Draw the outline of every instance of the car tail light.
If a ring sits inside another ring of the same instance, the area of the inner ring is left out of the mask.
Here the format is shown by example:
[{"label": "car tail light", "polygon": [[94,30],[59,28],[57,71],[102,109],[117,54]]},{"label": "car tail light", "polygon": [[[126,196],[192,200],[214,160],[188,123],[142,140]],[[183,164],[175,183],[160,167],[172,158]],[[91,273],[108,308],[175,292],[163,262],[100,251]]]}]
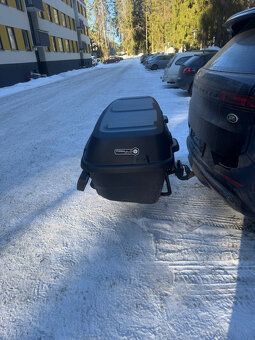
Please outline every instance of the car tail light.
[{"label": "car tail light", "polygon": [[253,95],[242,95],[233,93],[225,92],[221,92],[220,96],[220,100],[223,102],[231,104],[238,106],[253,108],[255,108],[255,96]]},{"label": "car tail light", "polygon": [[184,74],[187,74],[192,72],[192,69],[190,68],[185,68],[183,71]]}]

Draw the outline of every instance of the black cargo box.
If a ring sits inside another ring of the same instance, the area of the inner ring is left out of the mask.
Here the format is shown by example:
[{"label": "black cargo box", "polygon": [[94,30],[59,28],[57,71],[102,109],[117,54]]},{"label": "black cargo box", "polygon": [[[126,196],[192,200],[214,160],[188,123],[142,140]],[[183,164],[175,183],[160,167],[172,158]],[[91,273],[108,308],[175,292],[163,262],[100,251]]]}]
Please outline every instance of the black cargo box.
[{"label": "black cargo box", "polygon": [[79,179],[77,186],[77,190],[84,190],[90,176],[91,179],[91,186],[96,190],[98,194],[110,200],[143,203],[155,203],[162,193],[163,184],[166,179],[167,186],[167,192],[162,195],[169,195],[171,190],[168,178],[169,174],[174,172],[175,167],[174,158],[174,152],[179,149],[177,141],[173,139],[167,127],[167,118],[163,116],[161,109],[155,99],[151,97],[135,97],[131,98],[124,98],[116,100],[109,105],[104,111],[100,117],[85,147],[81,163],[83,171]]}]

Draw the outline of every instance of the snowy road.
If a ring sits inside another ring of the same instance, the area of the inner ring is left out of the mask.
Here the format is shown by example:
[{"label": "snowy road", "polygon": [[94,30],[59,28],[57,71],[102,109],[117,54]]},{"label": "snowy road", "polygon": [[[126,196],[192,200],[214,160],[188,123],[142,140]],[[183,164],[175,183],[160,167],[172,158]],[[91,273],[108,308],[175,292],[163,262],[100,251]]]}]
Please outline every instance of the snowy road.
[{"label": "snowy road", "polygon": [[83,339],[87,340],[142,339],[255,339],[255,228],[225,204],[217,194],[203,186],[194,178],[187,183],[171,178],[173,195],[169,198],[162,197],[155,205],[142,205],[108,201],[98,196],[89,186],[84,193],[76,192],[76,184],[80,171],[80,160],[84,145],[103,109],[114,99],[125,96],[151,95],[158,101],[164,113],[169,119],[169,128],[182,147],[176,158],[187,161],[185,141],[187,133],[187,116],[189,99],[182,90],[166,88],[160,80],[161,71],[150,72],[145,70],[137,59],[91,69],[62,75],[56,77],[57,81],[7,96],[4,88],[0,90],[0,135],[1,141],[0,212],[1,216],[0,239],[0,339]]}]

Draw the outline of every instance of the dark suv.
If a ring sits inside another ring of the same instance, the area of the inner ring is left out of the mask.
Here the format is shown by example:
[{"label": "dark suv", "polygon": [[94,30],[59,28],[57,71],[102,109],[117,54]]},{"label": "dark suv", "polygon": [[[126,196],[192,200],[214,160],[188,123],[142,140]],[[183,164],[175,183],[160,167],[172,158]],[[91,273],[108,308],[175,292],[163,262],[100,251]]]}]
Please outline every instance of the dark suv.
[{"label": "dark suv", "polygon": [[248,216],[255,218],[255,60],[255,7],[237,14],[228,19],[225,25],[232,34],[233,38],[202,68],[198,72],[193,83],[193,93],[190,104],[189,115],[189,121],[190,133],[187,141],[189,153],[189,160],[196,175],[201,181],[218,191],[229,203],[233,207]]},{"label": "dark suv", "polygon": [[177,80],[176,85],[177,87],[188,91],[191,95],[193,84],[194,78],[199,69],[207,63],[216,53],[215,50],[214,52],[210,52],[200,53],[195,55],[185,62],[180,66]]}]

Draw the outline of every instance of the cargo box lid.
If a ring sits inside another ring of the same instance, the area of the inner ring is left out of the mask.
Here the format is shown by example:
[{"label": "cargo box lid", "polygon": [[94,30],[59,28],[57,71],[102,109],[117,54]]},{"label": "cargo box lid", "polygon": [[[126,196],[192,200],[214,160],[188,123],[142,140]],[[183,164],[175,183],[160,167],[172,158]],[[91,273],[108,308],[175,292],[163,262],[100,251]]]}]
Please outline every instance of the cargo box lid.
[{"label": "cargo box lid", "polygon": [[153,97],[131,97],[129,98],[123,98],[116,100],[107,107],[97,125],[95,130],[99,132],[104,134],[125,133],[140,132],[144,133],[145,131],[155,133],[163,128],[163,116],[158,104]]},{"label": "cargo box lid", "polygon": [[92,167],[94,168],[98,166],[102,169],[102,167],[109,166],[136,165],[141,164],[146,165],[154,163],[169,163],[173,156],[171,147],[172,143],[172,137],[166,124],[166,120],[156,100],[152,97],[131,97],[118,99],[114,101],[107,107],[99,118],[97,123],[87,143],[84,151],[83,162],[85,168]]}]

